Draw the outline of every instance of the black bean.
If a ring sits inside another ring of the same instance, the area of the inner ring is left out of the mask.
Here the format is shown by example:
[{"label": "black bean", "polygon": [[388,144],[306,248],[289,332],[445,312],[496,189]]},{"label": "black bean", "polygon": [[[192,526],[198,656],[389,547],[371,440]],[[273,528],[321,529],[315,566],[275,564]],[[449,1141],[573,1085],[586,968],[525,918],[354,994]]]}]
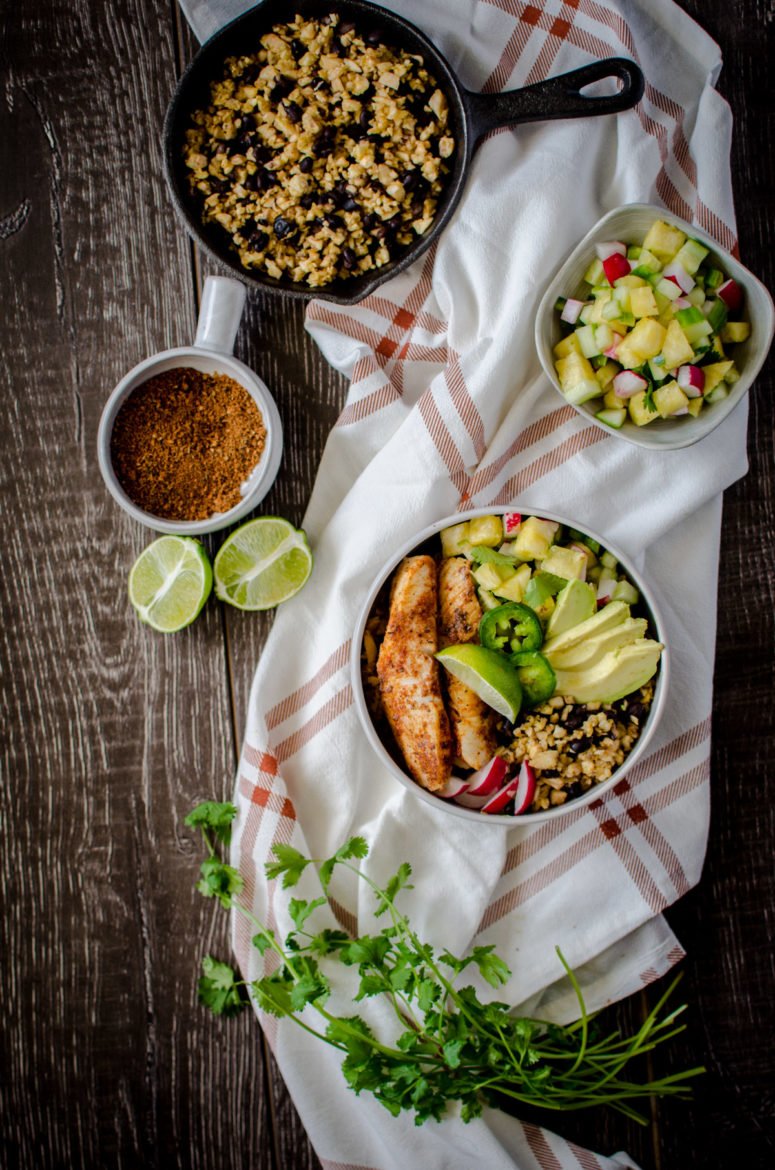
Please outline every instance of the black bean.
[{"label": "black bean", "polygon": [[299,106],[295,102],[289,101],[283,104],[283,108],[289,120],[294,124],[298,124],[301,120],[302,116],[302,112]]},{"label": "black bean", "polygon": [[299,198],[299,203],[302,208],[309,209],[315,201],[315,197],[314,193],[306,193]]},{"label": "black bean", "polygon": [[365,39],[366,43],[372,46],[378,46],[382,41],[383,37],[382,30],[378,28],[374,28],[367,33],[364,39]]},{"label": "black bean", "polygon": [[307,48],[301,41],[294,37],[291,42],[291,48],[293,53],[297,60],[306,54]]},{"label": "black bean", "polygon": [[357,258],[355,252],[347,246],[342,251],[342,264],[347,270],[351,270],[357,264]]},{"label": "black bean", "polygon": [[218,193],[224,193],[230,189],[230,181],[223,179],[211,179],[210,182],[211,188]]},{"label": "black bean", "polygon": [[370,230],[370,234],[375,238],[381,240],[387,235],[387,229],[384,224],[378,223]]},{"label": "black bean", "polygon": [[565,790],[567,800],[571,800],[576,798],[581,795],[582,791],[580,782],[574,782],[574,783],[566,787]]},{"label": "black bean", "polygon": [[291,79],[281,76],[274,86],[270,93],[270,99],[274,102],[278,104],[292,92],[295,82]]},{"label": "black bean", "polygon": [[416,188],[420,178],[420,174],[415,168],[404,172],[399,179],[405,191],[410,192]]},{"label": "black bean", "polygon": [[402,224],[402,217],[399,213],[393,216],[393,217],[386,221],[386,227],[392,231],[398,231]]},{"label": "black bean", "polygon": [[319,217],[315,217],[307,226],[307,232],[310,234],[314,234],[323,227],[323,220]]},{"label": "black bean", "polygon": [[563,721],[563,725],[567,731],[578,730],[586,721],[588,714],[583,708],[572,708],[568,716]]},{"label": "black bean", "polygon": [[288,220],[281,216],[278,216],[274,222],[273,228],[275,235],[278,239],[283,239],[289,236],[294,230],[293,226]]},{"label": "black bean", "polygon": [[356,200],[349,194],[342,204],[342,210],[350,212],[358,210],[359,206]]},{"label": "black bean", "polygon": [[355,24],[352,22],[344,22],[340,24],[338,29],[339,35],[343,35],[347,33],[355,31]]},{"label": "black bean", "polygon": [[374,213],[368,213],[363,216],[363,225],[364,229],[368,231],[373,227],[376,222],[376,217]]},{"label": "black bean", "polygon": [[299,167],[301,173],[308,174],[313,170],[313,161],[311,157],[305,156],[300,160]]},{"label": "black bean", "polygon": [[313,81],[312,86],[313,91],[316,92],[329,91],[329,87],[327,82],[322,78],[318,78]]},{"label": "black bean", "polygon": [[414,199],[411,205],[410,212],[412,218],[416,219],[421,217],[424,209],[423,201],[418,199]]},{"label": "black bean", "polygon": [[344,226],[343,222],[339,216],[335,214],[327,214],[325,217],[325,221],[328,226],[334,229],[336,229]]},{"label": "black bean", "polygon": [[358,124],[360,131],[368,133],[370,124],[371,115],[369,109],[363,108],[359,117]]},{"label": "black bean", "polygon": [[269,243],[269,236],[264,232],[260,231],[256,231],[249,237],[249,244],[252,250],[259,251],[264,251]]},{"label": "black bean", "polygon": [[572,756],[576,756],[585,751],[590,747],[590,739],[583,737],[580,739],[571,741],[568,747],[568,753]]}]

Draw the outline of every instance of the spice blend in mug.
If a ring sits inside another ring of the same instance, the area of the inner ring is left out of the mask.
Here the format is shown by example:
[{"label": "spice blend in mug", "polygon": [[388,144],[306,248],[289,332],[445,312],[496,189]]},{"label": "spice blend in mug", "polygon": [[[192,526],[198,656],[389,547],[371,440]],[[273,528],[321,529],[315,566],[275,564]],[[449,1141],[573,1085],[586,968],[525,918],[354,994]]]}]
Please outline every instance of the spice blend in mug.
[{"label": "spice blend in mug", "polygon": [[132,392],[117,414],[111,437],[111,459],[121,487],[138,507],[159,518],[181,521],[203,520],[237,506],[243,497],[241,488],[260,461],[266,444],[266,428],[258,405],[246,389],[235,380],[221,373],[207,374],[192,368],[175,368],[149,379]]}]

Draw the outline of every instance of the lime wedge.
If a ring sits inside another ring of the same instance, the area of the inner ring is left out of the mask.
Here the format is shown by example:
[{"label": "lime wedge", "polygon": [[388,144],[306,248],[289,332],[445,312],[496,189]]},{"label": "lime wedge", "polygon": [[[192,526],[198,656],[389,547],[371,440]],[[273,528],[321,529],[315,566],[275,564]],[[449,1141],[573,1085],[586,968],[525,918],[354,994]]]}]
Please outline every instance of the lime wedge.
[{"label": "lime wedge", "polygon": [[449,672],[464,683],[492,708],[512,722],[516,720],[522,701],[522,689],[517,672],[499,652],[474,643],[450,645],[434,655]]},{"label": "lime wedge", "polygon": [[291,597],[300,590],[309,577],[312,567],[312,555],[304,532],[296,529],[287,521],[278,517],[260,517],[247,522],[230,534],[218,552],[214,561],[215,591],[218,598],[242,610],[263,610],[272,608]]},{"label": "lime wedge", "polygon": [[212,588],[213,574],[207,554],[199,542],[191,538],[170,535],[159,538],[144,550],[131,569],[129,579],[129,598],[141,620],[159,632],[171,633],[182,629],[194,621],[204,605]]}]

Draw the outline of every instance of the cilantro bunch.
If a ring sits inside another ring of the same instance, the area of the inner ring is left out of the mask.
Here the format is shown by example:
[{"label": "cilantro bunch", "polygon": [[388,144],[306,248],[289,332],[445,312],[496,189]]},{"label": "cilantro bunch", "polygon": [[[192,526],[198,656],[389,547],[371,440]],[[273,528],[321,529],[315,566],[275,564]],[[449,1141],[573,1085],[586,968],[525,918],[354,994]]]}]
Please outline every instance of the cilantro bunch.
[{"label": "cilantro bunch", "polygon": [[[231,967],[208,956],[203,960],[198,996],[215,1014],[234,1015],[252,999],[262,1011],[286,1018],[342,1053],[342,1073],[356,1095],[368,1090],[393,1115],[410,1110],[418,1125],[430,1118],[441,1120],[452,1102],[460,1103],[462,1119],[469,1121],[500,1097],[557,1112],[604,1104],[645,1125],[645,1120],[632,1103],[651,1096],[688,1097],[688,1079],[705,1070],[696,1068],[640,1084],[625,1074],[627,1064],[684,1030],[675,1022],[682,1006],[660,1017],[676,979],[633,1036],[600,1033],[587,1013],[579,984],[558,948],[557,953],[576,994],[581,1018],[567,1027],[513,1015],[508,1003],[482,1001],[472,985],[459,985],[461,975],[473,967],[495,989],[506,982],[511,971],[491,946],[477,946],[463,959],[422,942],[395,903],[401,890],[410,887],[411,867],[404,862],[382,889],[356,865],[369,851],[364,838],[354,836],[330,858],[315,862],[287,844],[274,845],[275,860],[264,865],[268,879],[281,879],[284,888],[294,887],[310,864],[316,867],[323,895],[310,900],[292,898],[288,906],[295,928],[282,941],[237,900],[243,886],[239,872],[218,857],[217,846],[229,844],[231,822],[238,811],[233,805],[208,802],[195,808],[185,823],[200,829],[209,854],[202,865],[198,891],[247,916],[257,929],[252,943],[263,956],[275,955],[272,972],[246,984]],[[326,900],[333,871],[342,865],[370,887],[376,900],[376,915],[387,921],[380,933],[352,938],[346,932],[327,928],[316,931],[311,920]],[[392,1036],[377,1036],[362,1015],[336,1015],[327,1008],[337,964],[356,969],[360,981],[354,1003],[379,996],[388,1004],[395,1022]]]}]

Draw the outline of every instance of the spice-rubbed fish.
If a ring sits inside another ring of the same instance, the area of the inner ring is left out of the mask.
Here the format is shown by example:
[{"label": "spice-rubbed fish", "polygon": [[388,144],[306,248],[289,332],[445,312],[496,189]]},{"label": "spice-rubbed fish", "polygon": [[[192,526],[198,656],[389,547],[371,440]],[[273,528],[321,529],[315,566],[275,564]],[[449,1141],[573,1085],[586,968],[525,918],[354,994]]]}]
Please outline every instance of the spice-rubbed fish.
[{"label": "spice-rubbed fish", "polygon": [[401,561],[392,584],[388,622],[377,663],[377,671],[384,710],[409,772],[425,788],[436,792],[444,787],[451,774],[453,742],[449,721],[443,701],[439,666],[434,656],[438,648],[437,620],[438,612],[436,563],[431,556],[414,556]]},{"label": "spice-rubbed fish", "polygon": [[[473,769],[479,769],[489,762],[495,753],[496,743],[495,712],[464,683],[449,673],[447,680],[448,707],[457,758]],[[443,559],[439,571],[439,638],[441,646],[477,641],[482,613],[469,563],[464,557],[451,557]]]}]

